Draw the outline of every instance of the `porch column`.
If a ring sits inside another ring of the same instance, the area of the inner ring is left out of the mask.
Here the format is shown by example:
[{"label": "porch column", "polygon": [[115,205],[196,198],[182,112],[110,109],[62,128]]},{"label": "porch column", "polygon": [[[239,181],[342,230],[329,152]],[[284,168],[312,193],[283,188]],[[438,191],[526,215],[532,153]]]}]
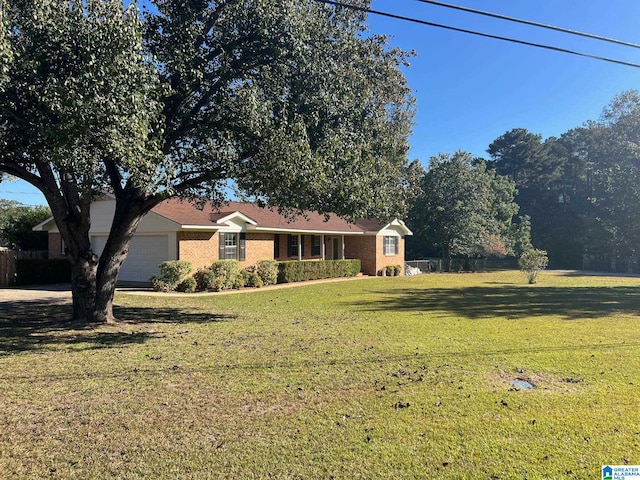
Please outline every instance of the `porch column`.
[{"label": "porch column", "polygon": [[342,244],[341,253],[341,259],[345,260],[345,240],[344,242],[345,237],[343,234],[341,237]]},{"label": "porch column", "polygon": [[298,234],[298,261],[301,261],[302,259],[302,235],[300,234]]},{"label": "porch column", "polygon": [[323,262],[326,258],[326,249],[325,240],[325,236],[323,233],[321,236],[321,246],[322,244],[321,251],[321,258]]}]

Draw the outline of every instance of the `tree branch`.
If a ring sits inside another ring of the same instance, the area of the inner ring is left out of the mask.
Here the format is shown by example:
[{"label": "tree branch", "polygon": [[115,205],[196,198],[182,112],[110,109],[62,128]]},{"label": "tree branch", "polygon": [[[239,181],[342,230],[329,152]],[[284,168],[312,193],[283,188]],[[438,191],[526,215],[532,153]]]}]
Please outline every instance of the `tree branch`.
[{"label": "tree branch", "polygon": [[0,161],[0,172],[4,172],[26,181],[35,187],[42,191],[46,187],[41,177],[34,174],[24,167],[22,167],[13,163],[7,163],[4,161]]},{"label": "tree branch", "polygon": [[118,169],[116,164],[113,160],[109,159],[104,159],[103,162],[108,176],[111,182],[111,185],[116,195],[122,191],[122,177]]},{"label": "tree branch", "polygon": [[[184,94],[182,99],[177,99],[164,112],[168,124],[176,120],[176,127],[165,135],[165,145],[164,152],[167,153],[170,145],[187,134],[198,124],[193,120],[207,104],[211,102],[213,98],[219,92],[223,85],[230,85],[234,79],[243,77],[242,72],[249,72],[259,67],[270,65],[275,59],[275,48],[269,46],[257,50],[233,60],[228,67],[205,76],[202,81],[192,84]],[[227,45],[225,49],[220,48],[212,50],[204,61],[209,62],[219,55],[223,54],[225,50],[232,50],[238,47],[247,45],[251,37],[245,36]],[[195,98],[196,93],[201,93],[200,98],[193,106],[188,106],[191,100]],[[202,84],[207,81],[212,87],[202,94]]]}]

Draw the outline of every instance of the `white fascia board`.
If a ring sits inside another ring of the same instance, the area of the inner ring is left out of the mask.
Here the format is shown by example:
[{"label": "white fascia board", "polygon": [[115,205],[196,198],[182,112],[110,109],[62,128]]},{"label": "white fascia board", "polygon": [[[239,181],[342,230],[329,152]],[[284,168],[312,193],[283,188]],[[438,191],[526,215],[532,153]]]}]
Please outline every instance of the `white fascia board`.
[{"label": "white fascia board", "polygon": [[185,231],[206,231],[228,233],[236,233],[244,231],[240,226],[231,224],[233,225],[206,226],[194,225],[182,225],[180,230]]},{"label": "white fascia board", "polygon": [[385,231],[394,230],[402,235],[413,235],[413,232],[408,228],[404,222],[398,219],[395,219],[389,223],[379,230],[375,235],[385,235]]},{"label": "white fascia board", "polygon": [[264,232],[279,233],[303,234],[324,235],[362,235],[366,232],[358,231],[351,232],[349,231],[334,231],[294,229],[286,228],[255,227],[250,229],[252,231]]},{"label": "white fascia board", "polygon": [[32,231],[49,231],[49,228],[45,228],[45,226],[51,222],[54,222],[54,226],[55,224],[54,217],[52,216],[37,225],[33,227],[32,226]]},{"label": "white fascia board", "polygon": [[239,225],[235,224],[236,225],[232,224],[231,225],[223,226],[218,228],[218,231],[222,233],[234,233],[245,232],[246,230],[247,229]]},{"label": "white fascia board", "polygon": [[246,223],[255,226],[258,224],[254,220],[238,211],[233,213],[219,219],[217,221],[218,224],[222,223],[226,223],[232,220],[239,219]]},{"label": "white fascia board", "polygon": [[402,220],[396,219],[392,221],[390,225],[394,225],[399,227],[403,231],[404,235],[413,235],[413,233],[406,225]]},{"label": "white fascia board", "polygon": [[212,226],[190,225],[181,225],[179,230],[198,231],[214,231],[223,230],[224,228],[225,227],[213,226]]}]

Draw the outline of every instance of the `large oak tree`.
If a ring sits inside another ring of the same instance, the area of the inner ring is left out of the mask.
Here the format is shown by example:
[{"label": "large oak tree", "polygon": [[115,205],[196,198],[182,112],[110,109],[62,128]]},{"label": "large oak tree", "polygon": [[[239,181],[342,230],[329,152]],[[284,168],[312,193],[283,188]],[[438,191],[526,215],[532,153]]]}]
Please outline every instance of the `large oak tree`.
[{"label": "large oak tree", "polygon": [[[412,97],[400,68],[406,63],[406,54],[388,46],[386,38],[367,33],[364,14],[307,0],[159,0],[146,3],[143,12],[118,0],[2,0],[3,29],[0,38],[0,171],[23,179],[43,191],[67,248],[72,266],[73,317],[80,321],[113,321],[112,304],[117,274],[141,218],[158,203],[173,196],[223,203],[228,186],[261,203],[297,210],[304,209],[336,213],[347,218],[367,216],[387,218],[402,212],[406,184],[408,138],[412,117]],[[93,253],[89,235],[91,202],[106,191],[115,197],[116,209],[110,234],[100,258]]]}]

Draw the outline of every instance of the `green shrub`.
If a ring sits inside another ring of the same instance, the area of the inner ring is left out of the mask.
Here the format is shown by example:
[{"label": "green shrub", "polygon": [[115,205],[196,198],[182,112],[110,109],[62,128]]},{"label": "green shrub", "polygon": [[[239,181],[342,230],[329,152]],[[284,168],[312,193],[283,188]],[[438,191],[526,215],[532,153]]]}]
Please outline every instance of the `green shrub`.
[{"label": "green shrub", "polygon": [[150,279],[154,291],[160,291],[164,292],[175,291],[178,285],[183,278],[190,273],[192,269],[192,265],[190,262],[183,260],[173,260],[171,261],[166,261],[159,264],[160,276],[152,276]]},{"label": "green shrub", "polygon": [[161,274],[160,278],[170,284],[177,285],[180,281],[183,278],[191,272],[193,267],[191,263],[185,260],[174,260],[170,261],[167,261],[160,263],[159,268]]},{"label": "green shrub", "polygon": [[151,276],[150,280],[153,290],[157,292],[169,292],[175,290],[175,286],[170,284],[161,278],[156,276]]},{"label": "green shrub", "polygon": [[353,260],[338,260],[316,261],[291,261],[278,263],[278,283],[287,283],[320,279],[355,276],[361,271],[361,264],[360,260],[355,259]]},{"label": "green shrub", "polygon": [[277,283],[278,279],[278,262],[274,260],[261,260],[257,262],[256,271],[255,271],[262,281],[263,285],[273,285]]},{"label": "green shrub", "polygon": [[184,279],[177,285],[176,290],[179,292],[192,293],[196,291],[197,285],[197,280],[192,276]]},{"label": "green shrub", "polygon": [[216,278],[213,272],[209,269],[200,269],[194,274],[194,278],[196,281],[196,285],[197,291],[204,291],[215,290]]},{"label": "green shrub", "polygon": [[259,275],[255,272],[250,269],[246,269],[242,271],[245,287],[254,288],[259,288],[264,285],[263,281]]},{"label": "green shrub", "polygon": [[71,281],[71,266],[69,260],[64,259],[20,259],[16,260],[16,268],[15,285],[30,285],[45,284],[68,283]]},{"label": "green shrub", "polygon": [[548,261],[547,252],[543,250],[533,249],[525,251],[519,259],[518,263],[521,271],[525,272],[529,284],[534,284],[539,273],[546,268]]},{"label": "green shrub", "polygon": [[240,261],[235,260],[220,260],[213,263],[210,268],[216,279],[214,290],[217,291],[238,288],[245,283],[242,277]]},{"label": "green shrub", "polygon": [[357,259],[349,259],[347,260],[338,260],[335,262],[341,262],[338,264],[343,266],[340,268],[344,268],[344,275],[340,276],[351,277],[357,276],[361,272],[362,268],[361,264],[361,260]]},{"label": "green shrub", "polygon": [[382,268],[380,272],[381,275],[386,276],[399,276],[402,270],[402,266],[398,264],[392,264]]}]

